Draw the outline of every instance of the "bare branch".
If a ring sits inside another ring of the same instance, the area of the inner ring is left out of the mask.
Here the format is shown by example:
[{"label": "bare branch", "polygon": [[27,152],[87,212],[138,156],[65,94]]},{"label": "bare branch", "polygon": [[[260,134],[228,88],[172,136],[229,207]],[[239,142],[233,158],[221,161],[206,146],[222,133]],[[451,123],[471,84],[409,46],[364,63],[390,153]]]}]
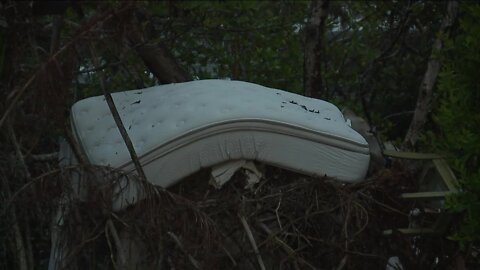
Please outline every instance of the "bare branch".
[{"label": "bare branch", "polygon": [[[112,97],[110,93],[106,90],[105,83],[105,79],[102,70],[98,71],[100,78],[100,84],[106,100],[116,124],[130,154],[132,160],[139,175],[142,180],[146,182],[147,179],[139,160],[134,148],[133,144],[124,126],[119,114]],[[93,44],[90,44],[90,50],[92,57],[93,62],[96,67],[98,67],[99,63],[94,51]]]}]

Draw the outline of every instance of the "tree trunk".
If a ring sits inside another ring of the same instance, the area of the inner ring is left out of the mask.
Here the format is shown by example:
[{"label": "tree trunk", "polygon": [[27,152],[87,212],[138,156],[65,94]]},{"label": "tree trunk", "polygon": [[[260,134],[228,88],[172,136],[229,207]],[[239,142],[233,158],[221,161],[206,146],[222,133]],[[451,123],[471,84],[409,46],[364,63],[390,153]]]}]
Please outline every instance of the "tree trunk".
[{"label": "tree trunk", "polygon": [[[130,44],[135,50],[151,73],[154,75],[161,84],[176,83],[190,81],[194,79],[182,68],[180,64],[172,54],[169,49],[159,42],[150,42],[150,39],[143,28],[138,26],[143,24],[140,22],[143,20],[148,21],[152,15],[148,11],[135,8],[129,11],[123,16],[118,18],[120,26],[122,22],[129,31],[127,31],[127,38]],[[119,31],[125,31],[117,26],[116,26]],[[143,18],[142,20],[138,19],[139,16]]]},{"label": "tree trunk", "polygon": [[[441,40],[438,36],[434,42],[430,58],[428,62],[427,69],[424,75],[419,91],[414,115],[407,132],[403,144],[404,148],[413,148],[418,140],[422,130],[427,120],[427,116],[431,109],[433,94],[433,90],[440,68],[440,63],[435,54],[444,47]],[[447,12],[443,20],[439,31],[439,35],[448,34],[450,28],[453,24],[456,18],[458,11],[458,2],[454,0],[448,2],[447,8]]]},{"label": "tree trunk", "polygon": [[170,53],[167,48],[160,44],[147,44],[149,43],[136,47],[137,53],[142,59],[147,67],[158,80],[161,84],[184,82],[193,80],[192,78],[179,64],[176,60]]},{"label": "tree trunk", "polygon": [[306,96],[317,98],[321,98],[325,96],[322,80],[321,63],[323,57],[322,52],[323,37],[328,8],[329,4],[329,0],[313,0],[311,4],[311,13],[309,21],[306,26],[305,31],[305,40],[304,63],[304,92]]}]

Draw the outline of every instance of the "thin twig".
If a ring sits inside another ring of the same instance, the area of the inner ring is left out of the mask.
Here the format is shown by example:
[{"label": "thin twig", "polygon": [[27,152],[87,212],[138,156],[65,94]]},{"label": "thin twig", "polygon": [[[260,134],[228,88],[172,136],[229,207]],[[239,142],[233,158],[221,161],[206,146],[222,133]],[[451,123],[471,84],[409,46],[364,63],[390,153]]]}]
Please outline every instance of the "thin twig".
[{"label": "thin twig", "polygon": [[280,196],[278,204],[275,210],[277,221],[281,230],[283,230],[280,218],[278,212],[279,209],[281,205],[282,200],[282,196]]},{"label": "thin twig", "polygon": [[116,229],[111,219],[109,219],[106,223],[107,227],[113,238],[117,253],[118,260],[120,263],[119,269],[126,269],[126,259],[124,256],[123,252],[124,250]]},{"label": "thin twig", "polygon": [[53,153],[39,154],[32,154],[27,157],[30,158],[36,161],[54,161],[58,159],[58,152],[51,152]]},{"label": "thin twig", "polygon": [[196,269],[201,269],[199,262],[192,256],[188,253],[179,239],[173,232],[167,232],[167,233],[172,239],[175,243],[185,255],[186,255],[190,262],[195,268]]},{"label": "thin twig", "polygon": [[358,193],[358,194],[368,199],[373,199],[374,202],[379,205],[391,211],[401,215],[403,216],[407,216],[409,215],[399,210],[389,206],[373,198],[368,196],[365,194],[361,192]]},{"label": "thin twig", "polygon": [[106,226],[104,231],[106,240],[110,250],[110,258],[115,269],[118,269],[118,267],[114,258],[113,246],[112,245],[110,239],[109,232],[108,234],[109,229],[108,226]]},{"label": "thin twig", "polygon": [[30,223],[28,218],[26,218],[25,222],[24,220],[25,231],[25,235],[24,240],[25,244],[27,263],[29,269],[34,269],[34,263],[33,250],[32,241],[34,241],[34,238],[32,238]]},{"label": "thin twig", "polygon": [[[16,253],[18,262],[18,268],[21,270],[27,270],[28,268],[27,257],[24,243],[23,238],[18,221],[16,213],[16,209],[15,205],[12,205],[10,215],[13,231],[15,241],[14,245],[16,249],[15,255]],[[2,177],[2,191],[6,191],[5,192],[8,197],[11,193],[10,188],[8,181],[6,177]],[[8,214],[8,209],[9,208],[5,209],[5,214]]]},{"label": "thin twig", "polygon": [[244,228],[246,232],[249,239],[251,245],[255,253],[261,270],[265,270],[266,269],[261,256],[258,249],[254,238],[251,230],[245,218],[246,217],[240,216],[239,217]]},{"label": "thin twig", "polygon": [[288,255],[290,257],[296,258],[299,262],[309,267],[314,270],[318,269],[317,268],[302,258],[297,256],[295,250],[286,243],[272,233],[272,231],[266,225],[262,223],[258,223],[260,227],[261,228],[267,233],[269,237],[273,238],[282,248]]},{"label": "thin twig", "polygon": [[227,249],[222,245],[221,247],[227,256],[231,261],[233,265],[233,267],[237,267],[238,264],[237,263],[233,257]]},{"label": "thin twig", "polygon": [[24,174],[27,180],[31,179],[31,175],[25,162],[25,159],[21,151],[21,148],[17,140],[12,124],[8,120],[7,127],[7,128],[9,132],[11,141],[15,149],[16,155],[17,153],[18,160],[24,172]]},{"label": "thin twig", "polygon": [[342,270],[345,266],[349,256],[348,255],[348,254],[344,256],[340,262],[337,268],[336,269],[338,270]]},{"label": "thin twig", "polygon": [[[24,269],[31,269],[34,263],[33,261],[32,248],[30,233],[30,228],[28,222],[24,222],[28,225],[25,228],[25,236],[22,236],[19,224],[16,213],[16,208],[13,204],[12,211],[13,227],[14,231],[16,246],[18,250],[19,258],[18,256],[20,268],[28,267]],[[7,121],[7,127],[10,137],[10,139],[15,149],[20,166],[23,170],[27,184],[31,179],[31,174],[25,162],[25,159],[22,153],[20,145],[16,137],[11,121]],[[10,189],[6,181],[7,189],[7,194],[10,195]],[[8,207],[4,210],[7,211]],[[8,198],[12,200],[12,197]],[[15,192],[14,196],[17,194]]]},{"label": "thin twig", "polygon": [[354,238],[362,232],[363,232],[368,225],[369,224],[368,211],[362,205],[357,202],[354,202],[361,210],[365,215],[365,218],[366,220],[362,227],[356,232],[354,234],[352,238]]}]

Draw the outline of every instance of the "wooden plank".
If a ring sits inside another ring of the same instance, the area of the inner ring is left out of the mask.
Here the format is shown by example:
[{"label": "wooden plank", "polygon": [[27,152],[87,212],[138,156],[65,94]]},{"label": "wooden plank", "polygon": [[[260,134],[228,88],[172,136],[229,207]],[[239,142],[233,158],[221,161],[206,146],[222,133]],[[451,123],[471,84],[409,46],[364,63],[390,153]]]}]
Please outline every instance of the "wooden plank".
[{"label": "wooden plank", "polygon": [[383,153],[386,156],[398,158],[407,159],[427,160],[434,159],[439,159],[443,158],[443,156],[435,153],[422,153],[408,152],[404,152],[392,150],[384,150]]},{"label": "wooden plank", "polygon": [[446,197],[445,196],[453,194],[453,192],[449,191],[433,191],[431,192],[422,192],[408,193],[404,193],[400,195],[401,198],[406,199],[443,199]]},{"label": "wooden plank", "polygon": [[458,182],[455,176],[447,163],[444,159],[434,159],[433,162],[436,168],[449,190],[453,192],[458,192],[457,185],[458,187]]}]

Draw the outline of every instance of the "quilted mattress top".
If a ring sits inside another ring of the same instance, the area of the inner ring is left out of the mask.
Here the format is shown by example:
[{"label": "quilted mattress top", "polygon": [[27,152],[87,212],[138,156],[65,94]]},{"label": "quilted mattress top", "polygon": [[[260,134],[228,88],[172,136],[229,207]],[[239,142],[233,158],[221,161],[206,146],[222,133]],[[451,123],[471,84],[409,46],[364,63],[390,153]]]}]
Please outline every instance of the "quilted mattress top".
[{"label": "quilted mattress top", "polygon": [[[144,89],[113,93],[112,95],[124,125],[132,141],[138,157],[183,135],[214,125],[239,121],[265,121],[291,127],[292,130],[299,129],[309,130],[318,134],[335,138],[348,144],[354,144],[368,150],[368,145],[364,138],[347,125],[343,116],[336,106],[324,101],[310,98],[284,91],[246,82],[222,80],[200,80],[189,82],[157,86]],[[131,161],[130,156],[103,96],[96,96],[79,101],[73,105],[71,117],[75,136],[92,164],[105,165],[119,167]]]}]

